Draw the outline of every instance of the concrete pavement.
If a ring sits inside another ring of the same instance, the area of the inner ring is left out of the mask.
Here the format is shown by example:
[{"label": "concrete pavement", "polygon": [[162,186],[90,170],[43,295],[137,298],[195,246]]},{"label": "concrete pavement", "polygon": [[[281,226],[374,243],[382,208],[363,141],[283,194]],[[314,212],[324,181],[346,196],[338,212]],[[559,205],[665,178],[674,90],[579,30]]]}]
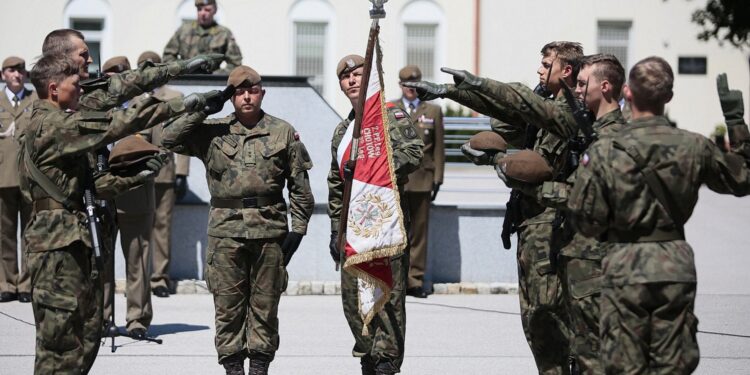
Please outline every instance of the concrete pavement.
[{"label": "concrete pavement", "polygon": [[[402,369],[404,374],[533,374],[535,370],[533,359],[524,339],[519,319],[517,295],[434,295],[424,301],[407,297],[408,320],[406,360]],[[155,317],[150,332],[164,340],[163,345],[133,341],[127,338],[116,338],[117,351],[110,354],[109,339],[101,350],[91,374],[223,374],[223,369],[217,364],[213,341],[213,309],[211,295],[196,294],[192,295],[174,295],[167,299],[154,298]],[[271,367],[271,374],[358,374],[359,362],[350,356],[353,339],[344,319],[339,296],[284,296],[280,305],[281,347]],[[702,357],[697,374],[750,374],[750,323],[745,319],[750,308],[750,295],[701,294],[697,302],[697,315],[701,320],[699,328],[712,333],[699,335]],[[11,303],[0,304],[0,374],[32,374],[34,355],[34,329],[30,304]],[[124,325],[124,297],[117,295],[118,325]]]}]

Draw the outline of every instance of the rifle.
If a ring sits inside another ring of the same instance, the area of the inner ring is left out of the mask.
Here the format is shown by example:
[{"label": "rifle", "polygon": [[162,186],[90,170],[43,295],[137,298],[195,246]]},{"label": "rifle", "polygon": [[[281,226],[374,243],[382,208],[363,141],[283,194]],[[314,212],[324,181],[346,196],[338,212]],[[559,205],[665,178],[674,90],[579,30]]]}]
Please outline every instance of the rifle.
[{"label": "rifle", "polygon": [[[355,112],[355,121],[353,130],[352,145],[349,159],[344,166],[344,187],[342,199],[342,206],[340,215],[339,228],[338,247],[339,251],[345,251],[346,243],[346,231],[348,220],[349,202],[351,198],[351,188],[358,155],[358,145],[361,134],[361,123],[363,118],[365,102],[367,98],[367,92],[373,60],[375,43],[379,33],[379,19],[386,15],[381,5],[386,1],[380,0],[371,0],[373,3],[373,8],[370,12],[370,16],[372,20],[368,41],[363,69],[363,74],[361,80],[359,96]],[[336,262],[336,270],[340,265]]]},{"label": "rifle", "polygon": [[[521,210],[521,202],[523,197],[523,193],[516,189],[512,189],[509,200],[506,204],[506,211],[503,222],[501,236],[503,247],[507,250],[511,248],[511,235],[517,232],[520,225],[523,221],[523,216]],[[536,143],[538,128],[532,124],[527,124],[526,128],[524,149],[532,149]],[[546,85],[540,82],[534,89],[534,93],[544,98],[548,98],[551,94]],[[547,81],[549,81],[549,77],[552,69],[550,68],[547,75]]]}]

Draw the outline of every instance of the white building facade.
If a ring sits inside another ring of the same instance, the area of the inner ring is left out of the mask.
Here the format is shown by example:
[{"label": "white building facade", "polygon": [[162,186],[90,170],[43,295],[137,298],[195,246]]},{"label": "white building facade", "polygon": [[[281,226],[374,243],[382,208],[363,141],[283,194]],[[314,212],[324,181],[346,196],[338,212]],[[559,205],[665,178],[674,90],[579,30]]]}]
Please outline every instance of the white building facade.
[{"label": "white building facade", "polygon": [[[628,68],[644,57],[657,54],[668,60],[675,70],[675,97],[668,107],[668,114],[681,127],[707,135],[723,121],[715,87],[717,73],[728,72],[732,88],[741,89],[749,99],[750,75],[747,53],[728,45],[720,46],[716,41],[704,42],[695,39],[700,27],[690,22],[692,12],[706,1],[602,0],[553,1],[549,0],[391,0],[385,4],[388,17],[380,22],[388,98],[398,97],[397,72],[404,64],[413,63],[421,66],[426,80],[449,81],[450,77],[438,71],[441,66],[465,69],[493,79],[535,84],[541,46],[552,40],[570,40],[582,42],[585,53],[614,52]],[[305,75],[326,100],[343,116],[349,111],[349,102],[340,92],[334,70],[339,58],[350,53],[364,53],[369,27],[369,0],[219,0],[218,21],[232,30],[244,56],[243,63],[253,67],[263,75]],[[93,52],[104,60],[115,55],[126,55],[133,63],[141,52],[151,50],[159,54],[182,20],[196,17],[192,0],[5,0],[0,22],[15,34],[4,36],[0,45],[0,59],[14,54],[25,58],[29,66],[40,53],[44,36],[54,28],[71,27],[83,31]]]}]

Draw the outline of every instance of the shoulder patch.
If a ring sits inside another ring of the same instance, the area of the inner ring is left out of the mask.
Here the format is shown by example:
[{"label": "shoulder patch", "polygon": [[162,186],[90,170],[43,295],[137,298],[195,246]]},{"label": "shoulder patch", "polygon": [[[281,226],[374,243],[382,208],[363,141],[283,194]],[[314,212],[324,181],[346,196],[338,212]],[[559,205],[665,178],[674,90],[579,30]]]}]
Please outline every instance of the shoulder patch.
[{"label": "shoulder patch", "polygon": [[588,165],[590,161],[590,157],[588,153],[584,153],[581,160],[581,163],[584,167]]},{"label": "shoulder patch", "polygon": [[400,120],[406,118],[407,116],[405,112],[398,110],[396,111],[394,111],[394,117],[398,120]]},{"label": "shoulder patch", "polygon": [[299,132],[295,132],[294,134],[294,138],[297,142],[298,141],[300,140],[300,136]]}]

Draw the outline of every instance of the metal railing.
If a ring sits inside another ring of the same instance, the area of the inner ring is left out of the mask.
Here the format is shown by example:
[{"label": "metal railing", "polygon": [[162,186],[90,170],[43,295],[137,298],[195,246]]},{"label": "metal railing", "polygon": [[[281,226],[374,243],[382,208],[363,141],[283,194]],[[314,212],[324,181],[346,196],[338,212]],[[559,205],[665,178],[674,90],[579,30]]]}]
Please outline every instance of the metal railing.
[{"label": "metal railing", "polygon": [[481,131],[490,130],[490,119],[487,117],[444,117],[443,121],[445,130],[445,134],[444,138],[446,158],[451,162],[460,162],[458,163],[469,162],[463,156],[460,150],[460,146],[465,143],[475,134]]}]

